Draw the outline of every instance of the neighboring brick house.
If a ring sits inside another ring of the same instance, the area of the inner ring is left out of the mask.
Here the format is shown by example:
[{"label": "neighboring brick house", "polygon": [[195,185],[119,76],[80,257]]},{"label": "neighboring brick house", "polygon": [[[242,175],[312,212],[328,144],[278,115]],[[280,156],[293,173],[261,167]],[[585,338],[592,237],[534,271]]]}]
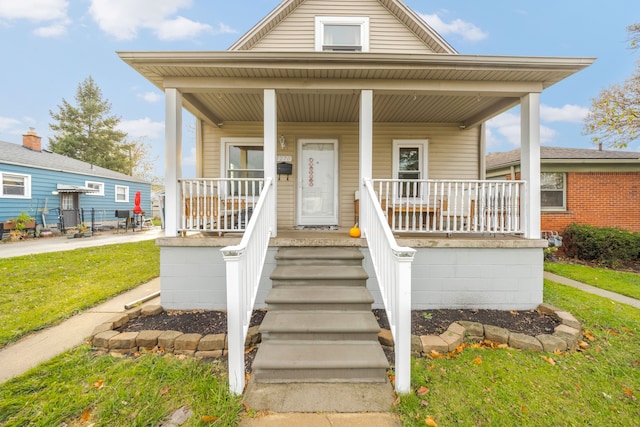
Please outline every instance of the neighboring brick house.
[{"label": "neighboring brick house", "polygon": [[[640,153],[624,151],[602,151],[594,149],[582,149],[542,146],[541,151],[541,230],[561,231],[570,223],[587,224],[600,227],[616,227],[640,233]],[[507,152],[489,154],[486,158],[486,179],[520,179],[520,149]]]}]

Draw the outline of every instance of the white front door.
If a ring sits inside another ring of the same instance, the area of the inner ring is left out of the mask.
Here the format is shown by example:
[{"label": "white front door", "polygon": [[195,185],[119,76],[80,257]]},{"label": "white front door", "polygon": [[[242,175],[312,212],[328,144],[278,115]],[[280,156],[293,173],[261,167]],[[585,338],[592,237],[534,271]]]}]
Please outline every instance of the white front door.
[{"label": "white front door", "polygon": [[337,153],[338,141],[331,139],[301,139],[298,143],[298,191],[297,216],[299,225],[338,225],[338,159]]}]

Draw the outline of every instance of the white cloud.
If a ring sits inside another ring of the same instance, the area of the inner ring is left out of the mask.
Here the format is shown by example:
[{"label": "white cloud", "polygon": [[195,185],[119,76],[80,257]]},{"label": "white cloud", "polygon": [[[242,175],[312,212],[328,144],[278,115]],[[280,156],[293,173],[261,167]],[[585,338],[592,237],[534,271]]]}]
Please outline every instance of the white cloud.
[{"label": "white cloud", "polygon": [[54,37],[59,37],[64,35],[67,33],[67,29],[70,22],[69,20],[61,22],[55,23],[51,25],[37,28],[33,33],[38,36],[47,38]]},{"label": "white cloud", "polygon": [[58,37],[67,33],[67,28],[71,22],[67,14],[67,10],[70,3],[66,0],[0,0],[0,19],[4,19],[9,21],[18,20],[25,20],[37,23],[47,22],[52,24],[39,27],[34,30],[34,34],[41,37]]},{"label": "white cloud", "polygon": [[145,137],[150,139],[154,139],[163,137],[165,125],[164,122],[154,122],[149,118],[143,118],[145,119],[127,120],[122,120],[119,125],[118,129],[127,133],[130,138],[141,138]]},{"label": "white cloud", "polygon": [[16,20],[23,19],[35,22],[40,22],[60,20],[67,20],[67,9],[70,3],[66,0],[0,0],[0,18],[11,20]]},{"label": "white cloud", "polygon": [[189,155],[187,155],[183,156],[182,162],[183,166],[195,166],[196,164],[196,151],[195,147],[194,147],[189,150]]},{"label": "white cloud", "polygon": [[589,111],[589,109],[576,105],[566,104],[559,108],[542,105],[540,108],[541,120],[549,122],[558,122],[581,123],[583,122]]},{"label": "white cloud", "polygon": [[[487,137],[486,139],[488,147],[494,147],[498,146],[505,140],[512,146],[516,148],[520,146],[521,138],[521,134],[520,117],[517,113],[507,112],[493,118],[487,122]],[[557,132],[553,129],[541,124],[540,129],[540,143],[543,145],[551,142],[557,137]]]},{"label": "white cloud", "polygon": [[103,31],[120,40],[128,40],[136,37],[139,29],[147,29],[153,31],[160,39],[171,40],[195,37],[204,32],[212,32],[211,26],[179,16],[173,16],[179,9],[191,6],[192,0],[164,0],[159,2],[155,0],[91,0],[91,5],[89,11],[92,17]]},{"label": "white cloud", "polygon": [[19,120],[13,118],[0,116],[0,132],[5,132],[13,129],[18,127],[21,123]]},{"label": "white cloud", "polygon": [[482,40],[488,37],[488,34],[472,23],[457,19],[447,23],[437,14],[421,14],[420,16],[435,30],[442,35],[447,35],[454,34],[462,36],[463,39],[474,42]]},{"label": "white cloud", "polygon": [[145,92],[147,93],[139,94],[136,96],[141,99],[142,99],[146,102],[151,103],[155,103],[160,101],[163,99],[162,95],[155,92]]}]

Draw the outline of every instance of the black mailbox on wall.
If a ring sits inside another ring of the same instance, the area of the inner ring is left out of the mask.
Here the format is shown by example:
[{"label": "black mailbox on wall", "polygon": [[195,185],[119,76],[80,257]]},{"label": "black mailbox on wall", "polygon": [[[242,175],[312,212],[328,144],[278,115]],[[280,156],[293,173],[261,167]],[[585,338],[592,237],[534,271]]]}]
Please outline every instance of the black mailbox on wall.
[{"label": "black mailbox on wall", "polygon": [[277,174],[280,175],[291,175],[292,173],[292,163],[281,162],[277,164]]}]

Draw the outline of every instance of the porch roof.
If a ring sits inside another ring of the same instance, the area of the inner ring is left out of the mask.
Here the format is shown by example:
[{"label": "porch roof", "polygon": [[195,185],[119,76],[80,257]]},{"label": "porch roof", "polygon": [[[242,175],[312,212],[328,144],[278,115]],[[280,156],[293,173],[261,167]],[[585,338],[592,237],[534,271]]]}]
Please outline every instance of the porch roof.
[{"label": "porch roof", "polygon": [[308,52],[195,51],[151,52],[118,52],[123,60],[161,90],[176,88],[183,94],[184,107],[194,115],[216,126],[227,121],[263,121],[263,88],[276,89],[278,94],[278,119],[284,122],[358,122],[359,90],[370,89],[374,90],[374,122],[419,122],[456,124],[462,128],[471,128],[518,104],[521,97],[531,93],[538,93],[595,62],[593,58],[493,56],[437,54],[401,54]]}]

